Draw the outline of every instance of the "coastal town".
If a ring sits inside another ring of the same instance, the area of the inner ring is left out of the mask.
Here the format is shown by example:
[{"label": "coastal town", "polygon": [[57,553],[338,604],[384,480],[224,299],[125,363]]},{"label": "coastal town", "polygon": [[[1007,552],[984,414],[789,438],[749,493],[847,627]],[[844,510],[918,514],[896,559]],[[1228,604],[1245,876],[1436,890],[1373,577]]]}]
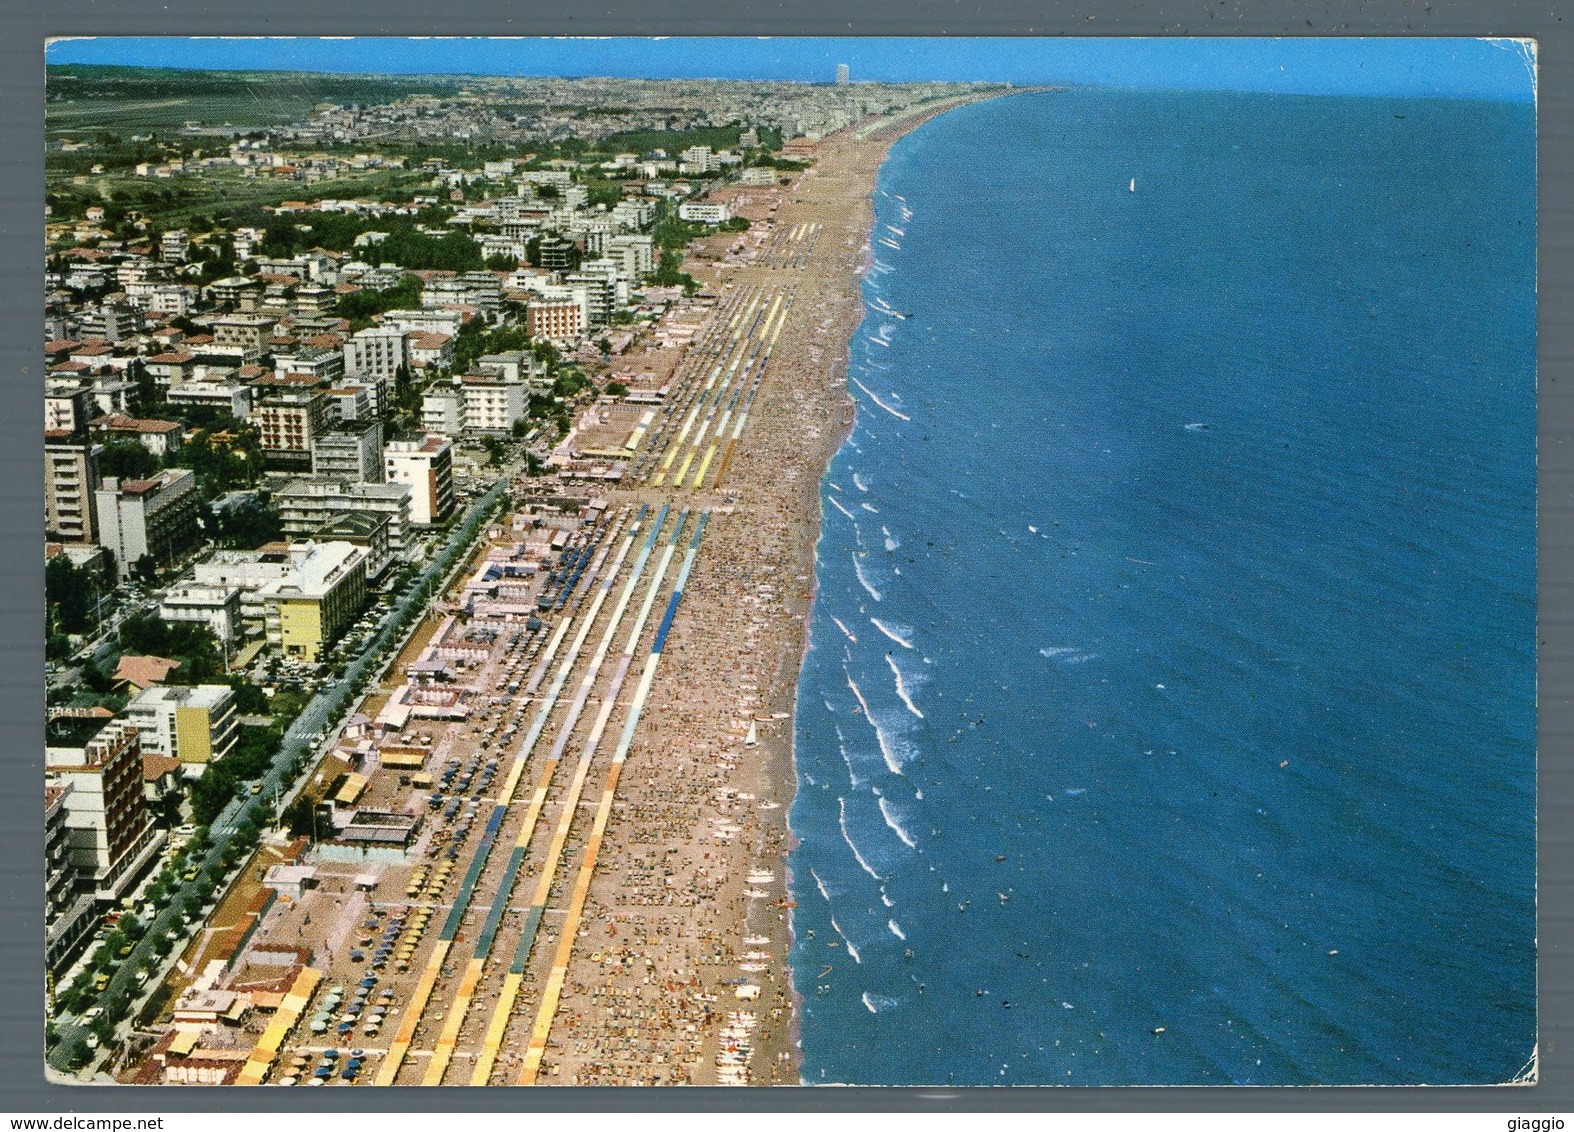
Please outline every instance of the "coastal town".
[{"label": "coastal town", "polygon": [[793,700],[812,590],[820,475],[853,422],[844,367],[868,245],[873,176],[890,142],[932,115],[1002,88],[961,84],[793,83],[333,76],[296,84],[300,112],[247,121],[235,78],[76,67],[50,69],[44,394],[47,617],[47,1065],[54,1081],[242,1085],[797,1084],[787,879]]}]

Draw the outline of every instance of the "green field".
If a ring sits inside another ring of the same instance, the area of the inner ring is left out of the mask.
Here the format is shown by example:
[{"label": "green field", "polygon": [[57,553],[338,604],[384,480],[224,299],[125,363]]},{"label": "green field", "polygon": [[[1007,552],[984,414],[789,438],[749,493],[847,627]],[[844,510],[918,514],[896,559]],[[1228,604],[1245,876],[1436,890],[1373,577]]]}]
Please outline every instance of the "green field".
[{"label": "green field", "polygon": [[184,226],[196,215],[211,217],[216,213],[277,204],[282,201],[364,197],[380,199],[392,191],[424,189],[431,178],[417,173],[389,170],[377,170],[327,181],[308,183],[242,177],[239,170],[219,167],[195,176],[158,180],[116,174],[78,178],[59,176],[47,177],[46,192],[70,199],[56,214],[61,219],[79,216],[85,204],[112,200],[141,211],[160,228]]},{"label": "green field", "polygon": [[261,129],[303,119],[318,103],[355,104],[387,103],[414,93],[445,95],[458,90],[462,81],[451,77],[409,76],[354,76],[288,72],[253,72],[175,71],[159,69],[65,64],[46,67],[46,128],[51,137],[108,130],[123,133],[179,131],[187,122],[244,129]]}]

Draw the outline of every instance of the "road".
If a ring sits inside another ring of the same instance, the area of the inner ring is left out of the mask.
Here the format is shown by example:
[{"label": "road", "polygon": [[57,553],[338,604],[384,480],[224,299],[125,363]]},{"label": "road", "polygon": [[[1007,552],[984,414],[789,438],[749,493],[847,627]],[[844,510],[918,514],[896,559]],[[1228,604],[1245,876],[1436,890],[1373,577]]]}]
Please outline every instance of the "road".
[{"label": "road", "polygon": [[[198,866],[199,877],[183,884],[163,910],[157,914],[129,957],[118,966],[100,1001],[123,992],[129,997],[128,1020],[158,987],[191,930],[183,921],[181,908],[188,893],[197,893],[204,901],[215,900],[227,888],[232,870],[244,864],[246,853],[225,870],[222,861],[225,848],[250,815],[286,802],[309,777],[325,744],[303,759],[316,733],[327,730],[355,700],[363,683],[395,653],[434,593],[441,593],[450,574],[462,566],[477,539],[508,496],[513,476],[511,467],[486,493],[476,499],[443,547],[384,617],[374,637],[345,673],[315,696],[286,730],[258,794],[242,794],[226,805],[210,826],[211,848]],[[64,1061],[75,1037],[88,1031],[79,1021],[56,1020],[59,1039],[47,1059],[53,1069],[70,1072]],[[180,937],[154,977],[139,986],[134,975],[153,954],[153,942],[170,931]],[[219,884],[209,884],[201,878],[205,872],[223,877]]]}]

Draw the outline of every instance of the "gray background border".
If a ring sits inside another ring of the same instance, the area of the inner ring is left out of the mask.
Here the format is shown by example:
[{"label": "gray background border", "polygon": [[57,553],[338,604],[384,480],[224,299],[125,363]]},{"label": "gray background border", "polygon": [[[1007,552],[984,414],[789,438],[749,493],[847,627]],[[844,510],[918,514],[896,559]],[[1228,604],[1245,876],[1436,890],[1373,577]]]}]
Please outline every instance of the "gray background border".
[{"label": "gray background border", "polygon": [[[1566,1042],[1574,1012],[1574,840],[1568,828],[1573,801],[1574,582],[1570,581],[1574,550],[1574,397],[1565,379],[1574,345],[1574,148],[1574,66],[1566,0],[1383,0],[1367,3],[1123,0],[1117,3],[931,0],[798,0],[790,6],[768,0],[584,1],[449,0],[434,17],[430,0],[272,0],[250,5],[195,0],[137,3],[126,0],[0,0],[0,358],[0,379],[19,395],[0,405],[0,600],[0,1074],[0,1111],[48,1113],[115,1111],[411,1112],[432,1111],[1067,1111],[1200,1112],[1231,1111],[1574,1112],[1574,1056]],[[42,750],[42,440],[39,429],[42,224],[43,42],[51,35],[181,35],[1223,35],[1530,36],[1539,40],[1540,552],[1539,888],[1541,1084],[1533,1089],[1137,1089],[835,1090],[400,1089],[295,1093],[273,1089],[98,1089],[49,1086],[42,1078],[43,1027],[41,754]]]}]

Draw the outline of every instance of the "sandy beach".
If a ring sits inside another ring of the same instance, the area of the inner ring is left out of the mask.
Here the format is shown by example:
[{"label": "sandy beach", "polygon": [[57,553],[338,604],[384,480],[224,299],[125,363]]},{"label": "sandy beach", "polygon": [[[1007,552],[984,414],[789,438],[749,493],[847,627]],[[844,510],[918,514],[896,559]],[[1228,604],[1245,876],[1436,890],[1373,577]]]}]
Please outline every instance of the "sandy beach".
[{"label": "sandy beach", "polygon": [[[639,1077],[638,1062],[667,1049],[687,1064],[681,1079],[696,1083],[798,1084],[798,1046],[787,956],[791,940],[791,900],[787,889],[788,817],[796,788],[792,715],[814,583],[814,550],[820,526],[819,479],[851,428],[854,413],[845,378],[849,337],[864,314],[858,287],[867,259],[875,177],[891,143],[954,102],[873,129],[849,130],[821,141],[812,169],[783,190],[774,232],[813,231],[811,252],[779,256],[720,275],[729,287],[789,283],[794,295],[741,442],[720,484],[704,492],[718,508],[651,699],[656,708],[642,723],[607,836],[606,865],[592,885],[586,920],[608,924],[594,934],[602,961],[580,947],[569,974],[576,995],[563,1001],[584,1050],[564,1050],[563,1083],[616,1083]],[[632,957],[659,990],[627,1004],[594,989],[605,983],[608,952]],[[760,988],[759,998],[739,1001],[736,986]],[[759,742],[751,748],[744,737],[752,722]],[[624,1027],[638,1023],[638,1038],[624,1037]]]}]

